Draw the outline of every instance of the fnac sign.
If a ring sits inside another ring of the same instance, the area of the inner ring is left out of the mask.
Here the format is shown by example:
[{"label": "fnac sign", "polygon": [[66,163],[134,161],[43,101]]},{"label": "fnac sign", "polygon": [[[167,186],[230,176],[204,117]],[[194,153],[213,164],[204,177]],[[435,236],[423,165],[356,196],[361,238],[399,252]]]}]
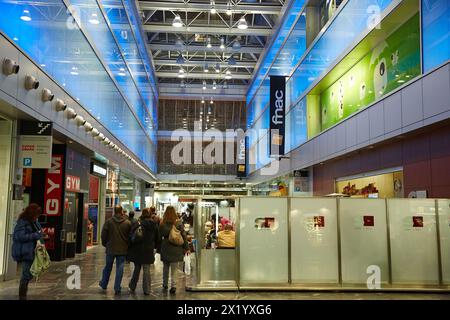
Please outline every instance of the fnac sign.
[{"label": "fnac sign", "polygon": [[47,170],[46,175],[44,203],[45,203],[44,214],[51,216],[58,216],[62,214],[62,210],[61,203],[63,188],[63,171],[62,167],[63,163],[63,155],[52,155],[51,168]]}]

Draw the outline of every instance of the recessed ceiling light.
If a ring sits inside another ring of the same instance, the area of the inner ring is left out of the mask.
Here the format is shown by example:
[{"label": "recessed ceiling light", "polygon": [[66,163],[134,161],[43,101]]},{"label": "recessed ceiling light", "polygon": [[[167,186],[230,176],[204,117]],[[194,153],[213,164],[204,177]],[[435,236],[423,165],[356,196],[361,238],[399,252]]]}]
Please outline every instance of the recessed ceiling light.
[{"label": "recessed ceiling light", "polygon": [[98,19],[96,18],[98,17],[96,13],[94,13],[90,16],[92,17],[88,20],[89,22],[90,23],[96,25],[98,25],[100,23]]},{"label": "recessed ceiling light", "polygon": [[23,10],[23,12],[20,18],[22,20],[26,22],[28,22],[32,20],[30,14],[29,10]]}]

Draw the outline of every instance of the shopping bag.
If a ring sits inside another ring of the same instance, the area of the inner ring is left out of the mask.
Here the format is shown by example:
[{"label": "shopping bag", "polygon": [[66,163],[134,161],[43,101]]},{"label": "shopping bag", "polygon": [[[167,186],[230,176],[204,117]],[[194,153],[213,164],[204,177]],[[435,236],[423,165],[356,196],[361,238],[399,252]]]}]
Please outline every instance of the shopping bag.
[{"label": "shopping bag", "polygon": [[33,263],[30,269],[30,273],[37,279],[42,274],[46,271],[47,271],[50,265],[50,258],[48,253],[45,247],[45,245],[41,244],[38,242],[35,249],[35,256],[33,262]]},{"label": "shopping bag", "polygon": [[190,275],[191,273],[191,258],[189,254],[184,256],[184,271],[186,275]]}]

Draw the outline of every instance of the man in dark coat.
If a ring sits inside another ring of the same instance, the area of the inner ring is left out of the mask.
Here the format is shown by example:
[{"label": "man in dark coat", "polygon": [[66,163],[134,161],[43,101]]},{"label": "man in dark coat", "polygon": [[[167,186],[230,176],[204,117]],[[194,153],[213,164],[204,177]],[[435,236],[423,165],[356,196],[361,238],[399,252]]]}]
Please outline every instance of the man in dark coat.
[{"label": "man in dark coat", "polygon": [[116,275],[114,287],[116,295],[121,293],[121,285],[126,257],[128,253],[130,231],[131,229],[131,223],[123,213],[123,210],[121,206],[114,207],[115,215],[110,219],[106,221],[103,227],[101,235],[102,244],[106,249],[106,265],[103,271],[102,279],[99,283],[99,285],[103,290],[107,289],[108,284],[114,261],[116,259]]},{"label": "man in dark coat", "polygon": [[[134,271],[129,284],[130,293],[134,293],[136,288],[140,273],[141,267],[143,270],[143,290],[145,295],[149,295],[151,287],[150,265],[154,263],[155,259],[154,253],[155,249],[159,247],[160,241],[159,229],[157,225],[153,220],[149,209],[143,209],[141,217],[132,225],[131,232],[131,248],[129,249],[128,260],[134,263]],[[141,237],[137,237],[138,227],[141,227],[142,233]]]}]

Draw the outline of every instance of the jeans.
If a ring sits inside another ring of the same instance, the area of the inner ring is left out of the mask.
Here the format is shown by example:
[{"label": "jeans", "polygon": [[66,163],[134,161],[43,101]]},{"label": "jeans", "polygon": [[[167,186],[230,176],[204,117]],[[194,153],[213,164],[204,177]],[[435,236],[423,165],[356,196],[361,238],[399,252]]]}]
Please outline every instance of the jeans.
[{"label": "jeans", "polygon": [[144,294],[149,294],[151,290],[151,282],[150,269],[150,265],[148,264],[143,264],[143,265],[135,263],[134,266],[134,271],[131,279],[129,284],[129,288],[133,291],[136,289],[137,283],[138,282],[141,268],[142,266],[143,272],[143,290]]},{"label": "jeans", "polygon": [[176,288],[176,279],[178,264],[178,262],[173,262],[171,263],[167,262],[163,262],[163,285],[164,287],[168,287],[169,270],[170,268],[171,284],[171,288]]},{"label": "jeans", "polygon": [[22,271],[21,280],[22,281],[27,283],[32,280],[33,277],[30,271],[30,269],[33,263],[33,261],[22,261],[21,264]]},{"label": "jeans", "polygon": [[104,269],[103,272],[102,280],[100,281],[100,285],[103,289],[107,288],[114,261],[114,258],[116,261],[116,274],[115,278],[114,289],[116,293],[121,291],[121,283],[122,281],[126,256],[120,256],[108,255],[107,253],[106,258],[106,264]]}]

